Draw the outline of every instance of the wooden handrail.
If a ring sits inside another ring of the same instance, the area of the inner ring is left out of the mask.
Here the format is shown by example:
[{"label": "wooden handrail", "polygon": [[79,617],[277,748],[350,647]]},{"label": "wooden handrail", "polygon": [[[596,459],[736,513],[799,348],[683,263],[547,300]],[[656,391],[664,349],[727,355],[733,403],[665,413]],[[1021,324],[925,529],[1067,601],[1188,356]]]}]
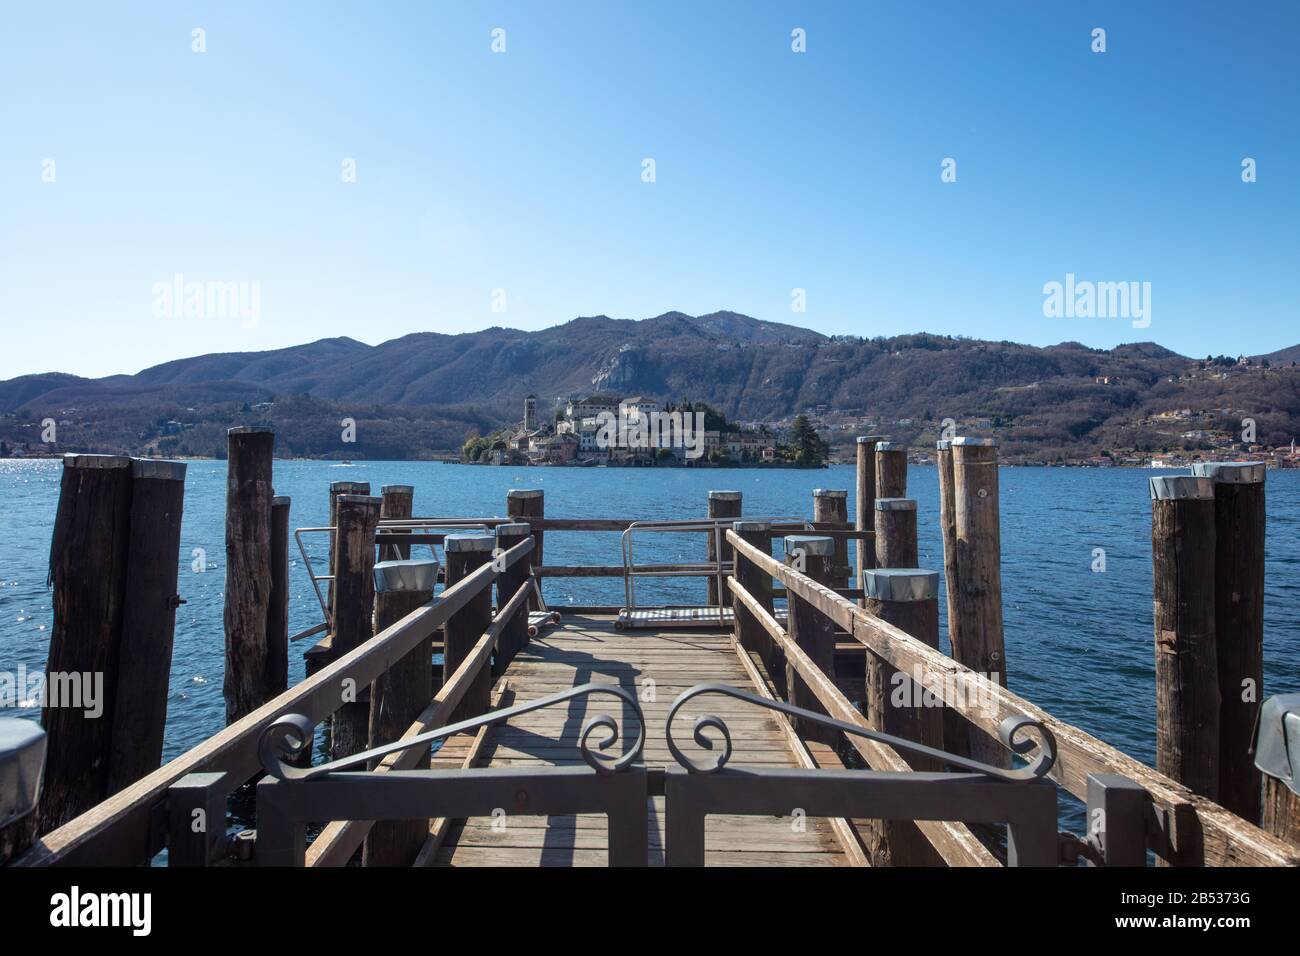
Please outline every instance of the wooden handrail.
[{"label": "wooden handrail", "polygon": [[1057,718],[999,684],[966,667],[784,565],[729,531],[726,536],[737,552],[783,582],[787,588],[814,605],[884,661],[908,675],[919,669],[925,689],[932,690],[955,712],[995,738],[1003,718],[1018,713],[1042,722],[1056,737],[1057,759],[1052,775],[1063,788],[1081,800],[1086,800],[1089,773],[1114,773],[1129,777],[1147,791],[1160,826],[1148,842],[1152,851],[1176,865],[1300,865],[1299,850],[1101,740]]},{"label": "wooden handrail", "polygon": [[[292,712],[301,713],[317,723],[342,706],[344,681],[350,679],[358,686],[369,685],[496,579],[500,562],[489,562],[443,592],[435,602],[424,605],[310,677],[200,744],[35,842],[12,866],[84,865],[137,865],[146,862],[163,848],[160,835],[167,827],[159,827],[155,818],[164,813],[167,788],[187,774],[199,772],[225,772],[231,792],[259,771],[258,747],[262,731],[279,716]],[[502,562],[506,568],[532,551],[534,541],[531,537],[504,553]]]},{"label": "wooden handrail", "polygon": [[[445,725],[480,672],[488,663],[506,624],[526,601],[532,589],[532,582],[526,579],[494,618],[490,625],[426,708],[398,739],[407,739]],[[307,850],[306,866],[345,866],[374,825],[375,820],[359,821],[335,821],[328,824]],[[381,760],[373,772],[382,773],[413,768],[422,748],[412,748],[389,754]]]},{"label": "wooden handrail", "polygon": [[[867,729],[872,729],[864,717],[843,694],[828,675],[792,640],[779,624],[734,577],[728,577],[728,585],[735,598],[760,624],[785,655],[788,662],[805,682],[832,718]],[[916,821],[916,825],[950,866],[999,866],[999,862],[964,823],[952,821]],[[911,773],[912,768],[896,750],[883,743],[846,734],[845,738],[874,770]]]}]

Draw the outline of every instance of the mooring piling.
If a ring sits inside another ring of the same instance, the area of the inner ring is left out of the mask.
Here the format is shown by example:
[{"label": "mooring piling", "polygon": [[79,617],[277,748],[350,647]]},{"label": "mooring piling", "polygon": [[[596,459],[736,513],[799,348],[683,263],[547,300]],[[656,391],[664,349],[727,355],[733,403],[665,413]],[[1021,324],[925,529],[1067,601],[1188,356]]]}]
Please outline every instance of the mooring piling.
[{"label": "mooring piling", "polygon": [[876,473],[875,498],[902,498],[907,496],[907,446],[900,442],[882,441],[875,445]]},{"label": "mooring piling", "polygon": [[[372,618],[375,600],[375,537],[382,499],[373,496],[345,494],[337,497],[336,546],[333,565],[334,587],[332,659],[336,661],[372,637]],[[331,730],[331,753],[335,760],[365,750],[369,732],[369,686],[344,686],[344,703],[334,715]]]},{"label": "mooring piling", "polygon": [[[399,520],[410,519],[413,514],[413,505],[414,487],[410,485],[386,485],[381,487],[381,520]],[[383,546],[380,552],[380,561],[405,560],[410,558],[410,544],[390,543]],[[385,535],[406,533],[401,531],[387,531]]]},{"label": "mooring piling", "polygon": [[[943,749],[943,703],[910,675],[902,674],[875,654],[867,653],[867,718],[873,729]],[[938,573],[914,567],[882,567],[862,573],[866,611],[938,650]],[[868,831],[868,850],[873,866],[907,866],[932,865],[941,862],[913,822],[876,820]],[[915,771],[941,771],[936,761],[903,752],[903,756]]]},{"label": "mooring piling", "polygon": [[[870,435],[857,437],[855,445],[856,453],[855,482],[855,515],[854,528],[858,531],[869,531],[874,527],[874,511],[873,504],[876,494],[875,448],[885,436]],[[874,567],[875,556],[874,547],[867,540],[859,539],[856,544],[857,564],[857,578],[861,577],[862,571]]]},{"label": "mooring piling", "polygon": [[1262,801],[1260,825],[1266,831],[1294,846],[1300,847],[1300,760],[1296,759],[1297,742],[1300,738],[1300,692],[1274,696],[1263,703],[1253,749],[1254,763],[1262,778]]},{"label": "mooring piling", "polygon": [[[834,678],[835,626],[833,621],[808,601],[791,591],[787,592],[788,612],[788,632],[791,640],[808,655],[823,673]],[[788,535],[783,538],[784,562],[818,583],[832,588],[836,556],[835,541],[830,537],[814,535]],[[793,705],[819,713],[825,713],[825,708],[787,660],[784,674],[788,701]],[[836,735],[818,725],[796,718],[796,730],[805,737],[831,743]]]},{"label": "mooring piling", "polygon": [[1265,571],[1265,465],[1261,462],[1195,463],[1192,475],[1209,478],[1214,483],[1215,513],[1215,639],[1220,693],[1219,804],[1255,823],[1260,818],[1261,778],[1250,753],[1263,697],[1263,618]]},{"label": "mooring piling", "polygon": [[[433,697],[432,640],[432,635],[419,642],[371,685],[367,747],[374,748],[398,739],[417,719]],[[435,560],[392,559],[375,564],[373,572],[375,589],[375,633],[382,633],[412,612],[433,600],[438,564]],[[428,835],[428,820],[378,821],[367,836],[363,848],[363,866],[410,866]],[[413,769],[428,769],[430,748],[426,746],[415,757]]]},{"label": "mooring piling", "polygon": [[[545,507],[544,491],[540,489],[512,489],[507,492],[506,515],[511,519],[526,521],[531,518],[544,519]],[[533,528],[534,548],[527,558],[530,570],[543,564],[543,549],[544,533],[540,527]],[[541,610],[541,603],[536,595],[529,598],[528,607],[533,610]],[[537,584],[540,591],[540,579]]]},{"label": "mooring piling", "polygon": [[[997,439],[960,437],[951,441],[952,458],[956,567],[957,586],[954,590],[955,612],[949,625],[954,658],[1005,687],[1006,669],[1002,608],[998,451]],[[981,761],[1006,765],[1009,760],[1005,750],[995,741],[972,726],[970,735],[971,755]]]},{"label": "mooring piling", "polygon": [[[329,485],[329,526],[337,530],[337,500],[342,495],[370,496],[370,486],[369,482],[345,481],[334,481]],[[336,531],[329,536],[327,564],[331,574],[334,566],[337,535]],[[327,583],[326,606],[332,608],[334,603],[334,583],[332,579]]]},{"label": "mooring piling", "polygon": [[277,695],[287,689],[288,683],[290,565],[289,560],[289,548],[291,499],[287,496],[276,496],[272,498],[270,554],[271,564],[271,579],[270,598],[268,602],[266,684],[271,695]]},{"label": "mooring piling", "polygon": [[877,498],[874,504],[875,518],[875,547],[877,568],[915,568],[918,563],[917,520],[917,501],[907,498]]},{"label": "mooring piling", "polygon": [[[850,527],[848,519],[847,490],[818,488],[813,491],[813,526],[820,530],[847,531]],[[826,586],[842,588],[848,587],[852,570],[849,563],[849,550],[847,537],[839,536],[833,543],[833,560],[828,572],[830,576]]]},{"label": "mooring piling", "polygon": [[[493,659],[493,677],[500,676],[516,655],[527,646],[529,640],[528,631],[528,609],[526,601],[507,621],[503,627]],[[528,579],[529,566],[522,559],[506,568],[498,577],[496,585],[498,611],[506,607],[511,598]],[[496,545],[493,557],[503,554],[529,537],[531,533],[531,526],[524,522],[513,522],[499,525],[495,529]]]},{"label": "mooring piling", "polygon": [[[107,797],[112,714],[120,649],[130,535],[132,464],[130,457],[94,455],[66,455],[64,461],[50,556],[53,618],[42,719],[48,738],[48,754],[40,805],[40,831],[45,832],[70,820]],[[54,690],[65,687],[78,692],[79,700],[52,700]],[[86,699],[85,689],[98,697],[99,714]],[[60,681],[52,688],[51,677]]]},{"label": "mooring piling", "polygon": [[[778,672],[774,665],[776,651],[759,621],[742,604],[736,603],[734,607],[734,626],[736,642],[744,651],[759,654],[774,682],[784,678],[784,667]],[[738,562],[735,575],[737,582],[747,590],[765,611],[773,614],[773,588],[771,576],[761,570],[751,561]],[[767,554],[771,553],[772,526],[768,521],[739,520],[732,523],[732,529],[740,539]]]},{"label": "mooring piling", "polygon": [[1156,702],[1157,769],[1198,793],[1217,800],[1219,783],[1220,725],[1221,700],[1215,630],[1215,602],[1216,512],[1214,485],[1209,477],[1181,476],[1151,477]]},{"label": "mooring piling", "polygon": [[[444,665],[443,676],[445,685],[491,625],[492,615],[491,587],[484,587],[445,623]],[[492,560],[496,537],[487,533],[448,534],[444,541],[446,565],[446,584],[449,588]],[[490,706],[491,684],[491,669],[483,666],[465,693],[450,722],[468,719],[486,712]]]},{"label": "mooring piling", "polygon": [[161,766],[178,595],[179,558],[186,469],[183,462],[137,459],[132,462],[130,526],[122,626],[110,739],[108,793],[114,793]]},{"label": "mooring piling", "polygon": [[[742,515],[742,492],[733,490],[709,490],[707,497],[707,515],[710,520],[738,518]],[[707,557],[710,563],[719,560],[719,553],[724,563],[734,560],[732,550],[723,539],[726,525],[717,530],[710,532],[707,536]],[[723,587],[719,588],[719,577],[711,576],[706,579],[708,606],[730,607],[732,603],[730,591]]]},{"label": "mooring piling", "polygon": [[274,433],[270,429],[239,425],[228,431],[228,472],[226,506],[226,582],[224,595],[225,665],[224,687],[227,723],[233,723],[275,696],[268,679],[267,627],[270,613],[271,569],[271,524]]}]

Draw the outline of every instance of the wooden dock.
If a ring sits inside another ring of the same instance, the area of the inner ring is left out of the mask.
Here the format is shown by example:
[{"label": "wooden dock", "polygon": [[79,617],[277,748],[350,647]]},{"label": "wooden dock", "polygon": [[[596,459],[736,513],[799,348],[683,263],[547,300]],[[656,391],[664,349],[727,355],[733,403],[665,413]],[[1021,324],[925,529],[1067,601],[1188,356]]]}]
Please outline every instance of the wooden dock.
[{"label": "wooden dock", "polygon": [[[750,687],[752,667],[747,669],[730,633],[694,629],[630,632],[616,629],[612,615],[568,617],[562,626],[534,639],[512,662],[504,678],[504,692],[516,700],[529,700],[592,682],[620,683],[638,696],[648,724],[644,758],[648,766],[673,763],[661,731],[671,702],[679,693],[704,680]],[[605,822],[599,814],[553,816],[513,816],[503,822],[480,816],[450,826],[434,860],[438,866],[548,866],[607,865]],[[473,751],[472,766],[583,766],[577,739],[585,720],[608,707],[600,698],[577,698],[568,707],[537,711],[508,724],[450,738],[432,760],[435,770],[463,767]],[[708,819],[706,860],[709,865],[748,866],[835,866],[847,863],[846,852],[826,820],[809,818],[799,833],[790,818],[764,818],[718,815]],[[728,766],[799,767],[781,715],[759,711],[735,700],[708,700],[710,711],[724,718],[739,738]],[[651,797],[648,838],[651,866],[664,863],[664,797]],[[696,715],[684,712],[676,720],[687,727]]]},{"label": "wooden dock", "polygon": [[[47,705],[44,732],[0,735],[0,780],[15,782],[0,803],[17,811],[0,824],[0,862],[15,866],[140,865],[165,859],[169,866],[704,865],[1051,867],[1062,865],[1300,865],[1300,799],[1277,755],[1285,694],[1266,705],[1236,688],[1262,679],[1264,468],[1247,462],[1151,480],[1157,766],[1149,767],[1017,694],[1003,639],[997,446],[993,439],[959,438],[938,443],[943,571],[918,568],[916,501],[907,497],[905,452],[870,435],[858,439],[858,514],[849,516],[845,489],[816,489],[811,517],[744,517],[740,492],[711,491],[706,519],[642,522],[630,517],[547,517],[541,489],[511,489],[499,515],[413,517],[414,487],[337,481],[329,490],[331,525],[313,530],[330,536],[328,573],[316,574],[301,549],[324,622],[287,637],[289,500],[273,494],[273,435],[240,427],[229,432],[225,605],[227,726],[160,767],[177,590],[183,468],[99,455],[67,458],[52,544],[51,672],[102,671],[117,693],[105,720]],[[623,533],[622,564],[546,565],[548,535]],[[625,578],[626,606],[545,607],[547,578]],[[656,607],[633,599],[636,576],[700,579],[701,607]],[[701,561],[635,563],[631,534],[694,534]],[[291,640],[319,634],[301,683],[286,684]],[[1089,833],[1061,832],[1059,810],[1066,793],[1086,806]],[[940,650],[939,573],[947,583],[949,655]],[[233,794],[255,814],[255,830],[229,826]]]}]

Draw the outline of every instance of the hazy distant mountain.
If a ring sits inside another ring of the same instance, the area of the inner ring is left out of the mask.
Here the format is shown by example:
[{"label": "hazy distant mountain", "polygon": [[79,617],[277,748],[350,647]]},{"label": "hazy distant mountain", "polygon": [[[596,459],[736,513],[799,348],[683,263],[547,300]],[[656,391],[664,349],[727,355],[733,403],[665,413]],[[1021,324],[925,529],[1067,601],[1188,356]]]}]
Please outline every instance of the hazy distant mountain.
[{"label": "hazy distant mountain", "polygon": [[340,450],[334,421],[345,416],[368,422],[350,456],[410,455],[457,447],[469,430],[485,431],[519,419],[522,397],[535,392],[546,408],[564,398],[594,391],[710,401],[733,419],[773,421],[808,409],[876,419],[897,437],[924,434],[925,424],[947,418],[993,427],[1011,447],[1034,450],[1140,446],[1169,440],[1140,426],[1142,418],[1168,409],[1210,409],[1226,422],[1248,414],[1258,420],[1261,440],[1288,440],[1300,411],[1300,371],[1281,367],[1300,346],[1270,355],[1270,370],[1188,359],[1151,342],[1100,350],[1069,342],[1045,348],[922,334],[873,339],[835,337],[725,311],[697,317],[674,312],[639,321],[594,316],[531,332],[496,327],[465,334],[416,333],[372,346],[343,337],[267,352],[213,354],[172,361],[138,373],[91,380],[52,372],[0,383],[0,439],[31,441],[33,424],[48,416],[68,422],[59,442],[113,450],[147,448],[172,454],[203,453],[221,445],[222,426],[263,419],[277,427],[284,452],[326,455]]}]

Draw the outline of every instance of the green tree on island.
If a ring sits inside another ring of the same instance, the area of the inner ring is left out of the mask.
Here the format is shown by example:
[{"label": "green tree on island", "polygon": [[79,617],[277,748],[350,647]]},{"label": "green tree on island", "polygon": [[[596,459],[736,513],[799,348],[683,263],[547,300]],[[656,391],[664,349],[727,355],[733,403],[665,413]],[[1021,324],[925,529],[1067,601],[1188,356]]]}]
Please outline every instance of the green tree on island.
[{"label": "green tree on island", "polygon": [[791,459],[799,465],[820,465],[824,463],[829,448],[810,423],[806,415],[800,414],[796,418],[792,427],[789,448]]}]

